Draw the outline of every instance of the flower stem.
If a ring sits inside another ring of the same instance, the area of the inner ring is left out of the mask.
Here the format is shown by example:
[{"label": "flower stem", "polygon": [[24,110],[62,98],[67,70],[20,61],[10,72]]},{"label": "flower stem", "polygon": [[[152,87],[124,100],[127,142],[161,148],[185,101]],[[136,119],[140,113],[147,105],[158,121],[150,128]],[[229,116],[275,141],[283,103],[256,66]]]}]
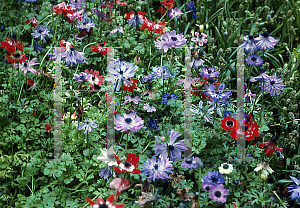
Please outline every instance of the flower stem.
[{"label": "flower stem", "polygon": [[199,170],[199,179],[198,184],[199,182],[198,189],[198,203],[200,201],[200,197],[201,185],[201,167]]}]

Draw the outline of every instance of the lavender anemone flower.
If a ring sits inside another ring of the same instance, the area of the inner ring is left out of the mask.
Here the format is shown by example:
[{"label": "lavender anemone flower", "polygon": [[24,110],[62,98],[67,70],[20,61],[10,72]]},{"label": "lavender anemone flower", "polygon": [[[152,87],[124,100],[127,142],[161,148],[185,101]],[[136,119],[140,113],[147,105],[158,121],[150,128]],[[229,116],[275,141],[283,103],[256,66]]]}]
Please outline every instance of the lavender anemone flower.
[{"label": "lavender anemone flower", "polygon": [[213,110],[215,109],[211,108],[205,111],[203,111],[203,102],[201,99],[199,102],[199,108],[196,108],[198,107],[192,104],[190,110],[192,114],[192,116],[199,114],[201,118],[204,117],[204,120],[207,122],[212,122],[212,118],[211,116],[214,112]]},{"label": "lavender anemone flower", "polygon": [[133,94],[129,96],[126,96],[123,98],[128,99],[124,101],[124,105],[125,104],[129,102],[135,102],[133,103],[138,104],[139,100],[140,101],[142,100],[137,96],[136,96]]},{"label": "lavender anemone flower", "polygon": [[168,157],[167,159],[167,156],[160,155],[157,161],[155,154],[150,161],[149,157],[147,161],[143,163],[144,167],[140,170],[142,171],[141,175],[142,177],[147,176],[149,175],[148,180],[152,180],[154,181],[157,179],[170,179],[170,178],[167,173],[174,173],[172,172],[173,168],[172,161],[169,161]]},{"label": "lavender anemone flower", "polygon": [[143,15],[138,14],[137,10],[136,12],[135,10],[134,12],[129,18],[131,19],[128,19],[128,23],[132,26],[133,26],[137,27],[139,24],[143,24],[144,22]]},{"label": "lavender anemone flower", "polygon": [[145,76],[141,78],[140,81],[141,84],[145,84],[148,83],[154,79],[156,79],[154,77],[150,76]]},{"label": "lavender anemone flower", "polygon": [[168,12],[169,18],[175,18],[173,17],[177,18],[180,18],[181,16],[181,14],[183,14],[180,9],[177,8],[179,7],[175,7],[175,9],[171,8]]},{"label": "lavender anemone flower", "polygon": [[96,6],[95,8],[93,8],[91,12],[96,14],[101,21],[104,16],[105,18],[105,14],[103,12],[101,13]]},{"label": "lavender anemone flower", "polygon": [[118,32],[123,34],[124,32],[124,31],[123,27],[119,26],[119,24],[116,25],[118,26],[109,33],[114,34]]},{"label": "lavender anemone flower", "polygon": [[98,126],[98,124],[96,124],[97,119],[90,121],[89,122],[87,116],[81,125],[80,123],[79,127],[78,125],[78,130],[82,130],[85,129],[84,133],[86,134],[88,132],[86,131],[93,132],[92,128],[97,128]]},{"label": "lavender anemone flower", "polygon": [[197,10],[196,7],[196,6],[194,1],[191,1],[190,4],[185,4],[189,7],[191,14],[192,12],[192,17],[194,20],[199,17],[196,15]]},{"label": "lavender anemone flower", "polygon": [[40,37],[43,42],[46,42],[45,37],[46,35],[50,36],[49,35],[50,30],[42,23],[40,24],[35,28],[35,32],[30,34],[34,36],[34,38],[36,38]]},{"label": "lavender anemone flower", "polygon": [[[204,60],[200,58],[198,58],[192,57],[191,63],[191,67],[198,68],[201,66],[205,66],[202,64],[204,64]],[[204,56],[205,58],[205,55]]]},{"label": "lavender anemone flower", "polygon": [[78,63],[85,63],[87,59],[88,58],[83,57],[83,54],[85,53],[81,52],[75,51],[74,47],[73,49],[72,47],[70,51],[67,51],[61,54],[61,58],[64,59],[65,59],[67,65],[71,65],[71,67]]},{"label": "lavender anemone flower", "polygon": [[168,32],[164,34],[156,41],[155,42],[155,46],[160,50],[164,50],[165,54],[167,52],[169,48],[177,48],[185,46],[187,40],[182,33],[176,35],[176,31],[174,30],[170,32]]},{"label": "lavender anemone flower", "polygon": [[256,56],[253,54],[249,55],[248,56],[245,60],[246,61],[248,65],[252,65],[259,66],[263,63],[263,58],[262,60],[261,56]]},{"label": "lavender anemone flower", "polygon": [[247,53],[247,54],[251,52],[255,53],[259,50],[258,49],[254,41],[254,37],[251,35],[248,36],[250,37],[244,36],[244,42],[238,47],[240,48],[244,48],[245,53]]},{"label": "lavender anemone flower", "polygon": [[207,43],[208,40],[206,39],[207,35],[203,33],[201,33],[195,32],[196,37],[194,37],[190,40],[192,41],[199,45],[199,46],[203,46],[204,43]]},{"label": "lavender anemone flower", "polygon": [[254,82],[258,81],[262,82],[263,78],[265,80],[269,78],[270,76],[266,74],[266,70],[267,71],[264,67],[261,67],[259,71],[260,71],[260,75],[256,77],[251,78],[250,81],[250,82]]},{"label": "lavender anemone flower", "polygon": [[176,103],[176,99],[177,101],[178,99],[175,94],[170,94],[172,95],[168,94],[164,94],[161,100],[163,101],[161,102],[167,105],[169,100],[174,99]]},{"label": "lavender anemone flower", "polygon": [[203,179],[201,181],[204,183],[209,183],[214,185],[219,184],[221,184],[225,182],[226,181],[223,177],[223,176],[220,172],[213,170],[215,171],[208,172],[208,174],[203,176]]},{"label": "lavender anemone flower", "polygon": [[116,172],[113,170],[115,166],[109,167],[111,166],[106,165],[105,167],[100,169],[99,176],[102,178],[106,179],[111,176],[114,178],[116,177]]},{"label": "lavender anemone flower", "polygon": [[286,85],[283,83],[282,79],[276,77],[278,76],[274,75],[272,76],[271,76],[263,83],[261,83],[260,87],[266,91],[270,93],[271,96],[274,96],[280,94],[283,90]]},{"label": "lavender anemone flower", "polygon": [[257,46],[261,51],[267,49],[267,48],[272,50],[277,43],[279,41],[274,38],[270,36],[269,37],[269,33],[265,31],[262,35],[259,32],[259,37],[255,38],[254,41],[257,42]]},{"label": "lavender anemone flower", "polygon": [[155,112],[156,110],[156,109],[153,105],[152,103],[146,103],[143,108],[145,109],[143,110],[146,110],[148,112]]},{"label": "lavender anemone flower", "polygon": [[292,198],[290,199],[297,200],[297,198],[299,203],[300,201],[300,177],[299,180],[296,180],[298,179],[292,176],[290,176],[290,177],[295,184],[291,185],[285,188],[289,189],[291,189],[287,192],[292,193],[290,197]]},{"label": "lavender anemone flower", "polygon": [[31,67],[40,63],[35,63],[37,60],[37,58],[35,58],[31,60],[21,64],[16,64],[12,67],[17,68],[18,68],[22,71],[24,72],[24,76],[27,72],[27,70],[33,73],[34,74],[38,72],[36,70]]},{"label": "lavender anemone flower", "polygon": [[110,73],[116,75],[113,77],[108,77],[104,80],[109,81],[114,81],[114,85],[116,86],[116,81],[118,81],[118,84],[116,90],[119,91],[120,89],[121,80],[128,79],[134,76],[138,68],[136,65],[135,67],[133,63],[126,62],[122,60],[124,59],[117,58],[117,59],[113,61],[108,64],[109,70]]},{"label": "lavender anemone flower", "polygon": [[86,0],[70,0],[70,6],[73,7],[74,7],[80,10],[82,9],[83,5],[87,5],[84,3],[82,3]]},{"label": "lavender anemone flower", "polygon": [[159,78],[161,78],[161,84],[163,84],[163,79],[171,78],[175,75],[173,74],[169,71],[167,67],[163,66],[161,67],[154,67],[152,68],[153,72],[153,76],[154,75]]},{"label": "lavender anemone flower", "polygon": [[115,125],[116,125],[115,129],[118,131],[124,132],[130,130],[128,131],[134,132],[138,132],[136,131],[140,129],[144,126],[144,122],[140,117],[136,115],[136,112],[132,112],[128,115],[124,113],[123,116],[125,117],[121,117],[118,113],[114,121]]},{"label": "lavender anemone flower", "polygon": [[201,159],[197,157],[188,157],[190,158],[186,158],[181,164],[182,169],[183,168],[196,169],[197,167],[197,163],[200,163],[201,161]]},{"label": "lavender anemone flower", "polygon": [[201,186],[202,189],[206,192],[210,192],[211,189],[213,185],[209,183],[203,183]]},{"label": "lavender anemone flower", "polygon": [[224,93],[225,85],[226,84],[221,83],[223,84],[220,84],[218,89],[216,89],[216,87],[214,85],[210,84],[204,92],[207,96],[211,97],[214,102],[224,101],[225,100],[230,96],[232,95],[231,91],[225,91]]},{"label": "lavender anemone flower", "polygon": [[87,73],[88,72],[81,72],[78,74],[74,73],[74,78],[72,79],[77,79],[78,83],[89,80],[90,79],[92,75]]},{"label": "lavender anemone flower", "polygon": [[77,21],[76,27],[80,29],[81,30],[86,29],[87,32],[90,32],[90,29],[93,27],[95,27],[95,24],[93,20],[92,19],[88,19],[84,18],[85,19],[80,20],[82,21],[78,20]]},{"label": "lavender anemone flower", "polygon": [[225,203],[227,199],[226,198],[226,197],[224,196],[229,194],[229,190],[224,188],[223,184],[218,184],[216,185],[211,187],[210,193],[212,193],[209,196],[211,199],[221,203]]},{"label": "lavender anemone flower", "polygon": [[40,46],[36,40],[36,38],[34,38],[32,46],[34,49],[38,51],[39,54],[42,50],[43,51],[45,50]]},{"label": "lavender anemone flower", "polygon": [[199,74],[201,76],[208,79],[210,78],[214,78],[218,76],[220,73],[221,72],[215,72],[215,67],[210,67],[212,68],[202,68]]},{"label": "lavender anemone flower", "polygon": [[180,85],[183,84],[183,86],[186,90],[187,87],[191,87],[191,91],[192,89],[191,84],[197,83],[195,82],[200,80],[198,79],[200,78],[191,78],[191,82],[189,82],[189,81],[185,79],[179,80],[177,81],[176,85]]},{"label": "lavender anemone flower", "polygon": [[[169,154],[170,160],[172,160],[173,161],[177,159],[180,160],[181,158],[181,152],[185,150],[187,150],[187,148],[184,142],[186,141],[186,139],[182,140],[178,141],[180,142],[175,143],[177,138],[181,136],[177,130],[175,133],[174,129],[172,129],[170,134],[169,141],[168,143],[162,143],[164,142],[158,143],[160,138],[161,137],[155,136],[156,140],[154,150],[155,150],[155,154],[156,156],[161,154],[163,157],[167,158]],[[169,136],[169,131],[168,129],[166,136]],[[169,153],[168,152],[169,149]]]}]

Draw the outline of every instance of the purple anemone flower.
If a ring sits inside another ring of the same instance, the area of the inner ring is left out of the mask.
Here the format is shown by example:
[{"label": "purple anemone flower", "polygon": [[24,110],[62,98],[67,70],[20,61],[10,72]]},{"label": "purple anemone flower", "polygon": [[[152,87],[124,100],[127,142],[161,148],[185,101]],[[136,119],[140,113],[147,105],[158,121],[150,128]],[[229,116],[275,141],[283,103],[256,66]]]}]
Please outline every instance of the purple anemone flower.
[{"label": "purple anemone flower", "polygon": [[210,192],[213,185],[209,183],[203,183],[201,186],[202,189],[206,192]]},{"label": "purple anemone flower", "polygon": [[216,185],[211,187],[210,193],[212,193],[209,196],[211,199],[221,203],[225,203],[227,199],[226,198],[226,197],[224,196],[229,194],[229,190],[224,188],[223,184],[218,184]]},{"label": "purple anemone flower", "polygon": [[225,100],[230,96],[232,95],[231,91],[224,91],[225,87],[225,84],[221,83],[216,91],[216,87],[214,85],[210,84],[204,92],[207,96],[211,97],[214,102],[224,101]]},{"label": "purple anemone flower", "polygon": [[208,174],[203,176],[203,179],[201,181],[204,183],[209,183],[214,185],[219,184],[221,184],[225,182],[226,181],[223,177],[223,176],[220,172],[213,170],[215,171],[208,172]]},{"label": "purple anemone flower", "polygon": [[300,177],[299,180],[296,180],[298,179],[292,176],[290,176],[290,177],[295,184],[291,185],[285,188],[289,189],[291,189],[287,192],[292,193],[290,197],[292,198],[290,199],[297,200],[297,198],[299,203],[300,201]]},{"label": "purple anemone flower", "polygon": [[154,77],[150,76],[144,76],[140,79],[140,83],[143,84],[144,84],[148,83],[154,79],[156,79]]},{"label": "purple anemone flower", "polygon": [[78,8],[76,9],[81,10],[84,4],[85,5],[87,4],[83,3],[85,0],[70,0],[70,6],[73,7]]},{"label": "purple anemone flower", "polygon": [[193,104],[192,104],[190,109],[192,116],[194,116],[198,114],[201,118],[203,117],[206,123],[207,122],[212,122],[212,116],[211,116],[214,112],[213,110],[215,109],[211,108],[207,110],[204,111],[203,106],[203,102],[201,99],[199,102],[199,108]]},{"label": "purple anemone flower", "polygon": [[252,65],[259,66],[263,63],[263,58],[262,60],[261,56],[256,56],[253,54],[249,55],[248,56],[245,60],[246,61],[248,65]]},{"label": "purple anemone flower", "polygon": [[265,80],[269,78],[270,76],[266,74],[266,70],[267,71],[264,67],[261,67],[259,71],[260,71],[260,75],[256,77],[251,78],[250,81],[250,82],[254,82],[258,81],[262,82],[263,78]]},{"label": "purple anemone flower", "polygon": [[105,18],[105,14],[103,12],[101,13],[98,9],[97,7],[96,7],[92,9],[91,12],[96,14],[101,21],[104,16]]},{"label": "purple anemone flower", "polygon": [[75,73],[74,75],[74,79],[77,79],[78,83],[89,80],[91,76],[91,75],[85,72],[81,72],[78,74]]},{"label": "purple anemone flower", "polygon": [[260,87],[266,91],[270,93],[271,96],[274,96],[280,94],[283,90],[286,85],[283,83],[282,79],[276,77],[278,76],[274,75],[266,79],[264,83],[262,82]]},{"label": "purple anemone flower", "polygon": [[199,46],[203,46],[204,43],[207,43],[208,40],[206,39],[207,35],[203,33],[201,33],[195,32],[196,37],[194,37],[190,40],[192,41],[199,45]]},{"label": "purple anemone flower", "polygon": [[135,102],[133,103],[138,104],[139,100],[140,101],[142,100],[137,96],[136,96],[133,94],[129,96],[126,96],[123,98],[128,99],[124,101],[124,105],[125,104],[129,102]]},{"label": "purple anemone flower", "polygon": [[152,103],[146,103],[143,108],[145,109],[143,110],[146,110],[148,112],[155,112],[156,110],[156,109],[153,105]]},{"label": "purple anemone flower", "polygon": [[240,48],[244,48],[245,53],[247,53],[247,54],[251,52],[255,53],[259,50],[258,49],[254,41],[254,37],[251,35],[248,36],[250,37],[244,36],[244,42],[238,47]]},{"label": "purple anemone flower", "polygon": [[84,121],[83,119],[83,123],[78,126],[78,130],[82,130],[85,129],[84,133],[86,134],[88,132],[86,131],[93,132],[92,128],[97,128],[98,126],[98,124],[96,124],[97,119],[90,121],[89,122],[87,116]]},{"label": "purple anemone flower", "polygon": [[196,169],[197,167],[197,163],[200,163],[201,161],[201,159],[197,157],[188,157],[190,158],[186,158],[181,164],[182,169],[183,168]]},{"label": "purple anemone flower", "polygon": [[138,116],[137,117],[136,112],[132,112],[128,115],[124,113],[123,116],[125,117],[121,117],[118,113],[114,121],[115,125],[116,125],[115,129],[118,131],[124,132],[129,130],[129,131],[133,132],[137,132],[137,130],[141,129],[144,125],[144,120],[140,119],[142,118]]},{"label": "purple anemone flower", "polygon": [[35,58],[31,60],[21,64],[16,64],[12,67],[17,68],[19,68],[21,72],[22,71],[24,72],[24,76],[27,72],[28,71],[29,71],[33,73],[34,74],[38,72],[36,70],[31,67],[40,63],[35,63],[37,60],[37,58]]},{"label": "purple anemone flower", "polygon": [[78,63],[85,63],[87,59],[88,58],[83,57],[83,54],[85,53],[81,52],[75,51],[74,47],[73,49],[72,47],[70,51],[67,51],[61,54],[61,58],[65,60],[67,65],[71,65],[71,67]]},{"label": "purple anemone flower", "polygon": [[169,48],[177,48],[185,46],[187,40],[182,33],[177,35],[175,30],[168,32],[164,34],[156,41],[155,42],[155,46],[160,50],[164,50],[165,54],[167,52]]},{"label": "purple anemone flower", "polygon": [[111,176],[114,178],[116,177],[116,172],[114,171],[114,167],[116,166],[109,167],[111,166],[106,165],[105,167],[100,169],[99,176],[102,178],[106,179]]},{"label": "purple anemone flower", "polygon": [[[191,67],[198,68],[201,66],[205,66],[202,64],[204,64],[204,60],[200,58],[198,58],[192,57],[191,63]],[[205,55],[204,56],[205,58]]]},{"label": "purple anemone flower", "polygon": [[153,72],[153,75],[157,76],[155,77],[161,78],[161,84],[163,84],[163,79],[171,78],[175,75],[171,73],[168,69],[168,67],[164,66],[160,67],[154,67],[152,68]]},{"label": "purple anemone flower", "polygon": [[46,35],[50,36],[49,35],[50,30],[42,23],[40,24],[35,28],[35,32],[30,34],[34,36],[34,38],[36,38],[40,37],[43,42],[46,42],[45,37]]},{"label": "purple anemone flower", "polygon": [[274,38],[270,36],[269,37],[269,33],[265,31],[262,35],[259,32],[259,37],[255,38],[254,41],[257,42],[257,46],[261,51],[267,49],[267,48],[272,50],[277,43],[279,41]]},{"label": "purple anemone flower", "polygon": [[[187,148],[184,142],[186,141],[186,139],[182,140],[178,141],[180,142],[175,143],[177,138],[181,136],[177,130],[175,133],[174,129],[172,129],[170,134],[169,141],[168,143],[162,143],[164,142],[158,143],[160,138],[161,137],[155,136],[156,140],[154,149],[155,151],[156,156],[161,154],[162,156],[167,157],[170,155],[170,160],[174,161],[174,160],[178,159],[179,161],[181,158],[181,152],[185,150],[187,150]],[[169,134],[169,129],[166,135],[167,137]],[[168,154],[168,150],[169,148],[169,152]]]},{"label": "purple anemone flower", "polygon": [[170,94],[172,95],[168,94],[164,94],[161,100],[163,101],[161,102],[167,105],[169,100],[172,99],[176,100],[175,101],[175,103],[177,99],[178,101],[178,98],[174,95],[176,94]]},{"label": "purple anemone flower", "polygon": [[123,27],[119,26],[119,24],[116,25],[118,26],[109,33],[114,34],[118,32],[123,34],[124,32],[124,31]]},{"label": "purple anemone flower", "polygon": [[215,72],[215,67],[210,67],[212,68],[202,68],[199,74],[201,74],[199,75],[205,78],[209,78],[207,79],[212,78],[218,77],[217,76],[221,73],[219,72]]},{"label": "purple anemone flower", "polygon": [[147,162],[143,162],[144,166],[141,170],[142,171],[141,176],[143,177],[149,175],[148,180],[152,180],[154,181],[157,179],[168,179],[170,178],[167,173],[174,173],[172,172],[173,168],[172,161],[169,161],[169,160],[166,156],[160,155],[158,159],[159,160],[156,160],[156,156],[154,155],[151,160],[148,158]]},{"label": "purple anemone flower", "polygon": [[192,17],[194,20],[199,17],[196,15],[197,9],[194,1],[191,1],[190,4],[185,4],[189,7],[191,14],[192,12]]},{"label": "purple anemone flower", "polygon": [[84,18],[85,19],[77,20],[77,22],[76,27],[80,29],[81,30],[86,29],[87,32],[90,32],[90,29],[93,27],[95,27],[95,24],[93,20],[92,19],[88,19]]},{"label": "purple anemone flower", "polygon": [[169,18],[175,18],[173,17],[177,18],[180,18],[181,16],[181,14],[183,14],[179,8],[178,10],[178,7],[173,8],[175,9],[171,8],[168,12]]}]

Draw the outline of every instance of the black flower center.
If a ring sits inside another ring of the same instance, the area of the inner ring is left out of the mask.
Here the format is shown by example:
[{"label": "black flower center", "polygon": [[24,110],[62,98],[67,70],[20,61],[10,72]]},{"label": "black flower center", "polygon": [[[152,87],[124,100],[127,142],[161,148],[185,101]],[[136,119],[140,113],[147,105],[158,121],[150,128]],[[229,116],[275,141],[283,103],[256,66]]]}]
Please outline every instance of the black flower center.
[{"label": "black flower center", "polygon": [[83,25],[86,25],[86,22],[83,22]]},{"label": "black flower center", "polygon": [[16,33],[14,33],[12,37],[14,39],[16,39]]},{"label": "black flower center", "polygon": [[169,151],[173,151],[175,149],[173,145],[169,145]]},{"label": "black flower center", "polygon": [[155,170],[158,170],[158,164],[155,164],[154,167]]},{"label": "black flower center", "polygon": [[80,79],[84,80],[85,76],[84,75],[80,75]]},{"label": "black flower center", "polygon": [[168,100],[172,98],[170,95],[168,96],[167,97]]},{"label": "black flower center", "polygon": [[93,75],[92,80],[95,81],[96,77],[94,76]]},{"label": "black flower center", "polygon": [[211,69],[209,69],[207,70],[209,74],[212,73]]},{"label": "black flower center", "polygon": [[130,118],[126,118],[125,121],[128,125],[129,124],[132,122],[132,119]]},{"label": "black flower center", "polygon": [[217,181],[218,183],[218,178],[214,176],[211,178],[212,182],[216,183]]},{"label": "black flower center", "polygon": [[131,94],[130,97],[133,98],[136,96],[133,94]]},{"label": "black flower center", "polygon": [[27,63],[24,63],[24,66],[27,67]]},{"label": "black flower center", "polygon": [[101,208],[108,208],[108,205],[104,204],[102,204],[98,207]]},{"label": "black flower center", "polygon": [[75,49],[73,48],[69,49],[72,51],[75,51]]},{"label": "black flower center", "polygon": [[275,81],[271,80],[273,81],[270,81],[270,84],[273,85],[275,84]]},{"label": "black flower center", "polygon": [[268,32],[264,32],[263,35],[265,38],[268,38],[269,34]]},{"label": "black flower center", "polygon": [[42,33],[42,30],[40,29],[39,28],[38,33]]},{"label": "black flower center", "polygon": [[209,188],[211,187],[207,186],[206,185],[205,190],[209,191],[211,189]]},{"label": "black flower center", "polygon": [[123,71],[121,69],[119,73],[122,75],[123,75]]},{"label": "black flower center", "polygon": [[202,38],[203,37],[202,34],[199,34],[199,38]]},{"label": "black flower center", "polygon": [[124,167],[128,167],[127,168],[131,166],[131,162],[130,164],[128,161],[126,161],[122,163],[126,166]]},{"label": "black flower center", "polygon": [[221,193],[220,191],[216,191],[215,194],[216,197],[219,198],[220,198],[222,194]]},{"label": "black flower center", "polygon": [[177,37],[172,37],[170,38],[174,41],[177,41],[178,40]]},{"label": "black flower center", "polygon": [[249,35],[249,40],[253,40],[255,38],[251,35]]},{"label": "black flower center", "polygon": [[224,164],[223,167],[223,169],[228,169],[229,167],[229,165],[228,164]]},{"label": "black flower center", "polygon": [[149,107],[152,107],[154,105],[151,103],[149,103]]},{"label": "black flower center", "polygon": [[20,54],[15,54],[14,57],[16,58],[20,58]]},{"label": "black flower center", "polygon": [[234,123],[232,122],[234,121],[230,121],[230,120],[226,122],[226,125],[230,127],[232,127]]},{"label": "black flower center", "polygon": [[104,45],[103,41],[101,44],[100,42],[100,46],[103,47]]},{"label": "black flower center", "polygon": [[252,57],[251,59],[252,61],[256,61],[258,59],[256,57]]},{"label": "black flower center", "polygon": [[186,163],[191,164],[193,162],[193,158],[187,158],[185,161]]}]

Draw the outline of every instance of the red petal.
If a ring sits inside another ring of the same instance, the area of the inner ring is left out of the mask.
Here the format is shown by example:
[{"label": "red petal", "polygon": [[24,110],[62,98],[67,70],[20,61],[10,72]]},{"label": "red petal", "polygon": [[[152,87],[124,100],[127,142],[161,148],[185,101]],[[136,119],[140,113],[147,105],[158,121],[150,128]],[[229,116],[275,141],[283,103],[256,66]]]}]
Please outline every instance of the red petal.
[{"label": "red petal", "polygon": [[86,200],[89,204],[93,206],[94,205],[98,203],[93,202],[91,199],[87,198],[86,199]]},{"label": "red petal", "polygon": [[33,116],[37,115],[36,114],[36,110],[35,110],[32,115]]},{"label": "red petal", "polygon": [[114,202],[114,198],[115,198],[114,194],[112,193],[108,198],[106,202],[110,202],[112,204]]},{"label": "red petal", "polygon": [[29,78],[28,83],[31,87],[32,86],[34,85],[34,81],[30,79]]},{"label": "red petal", "polygon": [[45,130],[48,132],[49,132],[53,129],[51,125],[50,124],[46,124],[45,126]]}]

